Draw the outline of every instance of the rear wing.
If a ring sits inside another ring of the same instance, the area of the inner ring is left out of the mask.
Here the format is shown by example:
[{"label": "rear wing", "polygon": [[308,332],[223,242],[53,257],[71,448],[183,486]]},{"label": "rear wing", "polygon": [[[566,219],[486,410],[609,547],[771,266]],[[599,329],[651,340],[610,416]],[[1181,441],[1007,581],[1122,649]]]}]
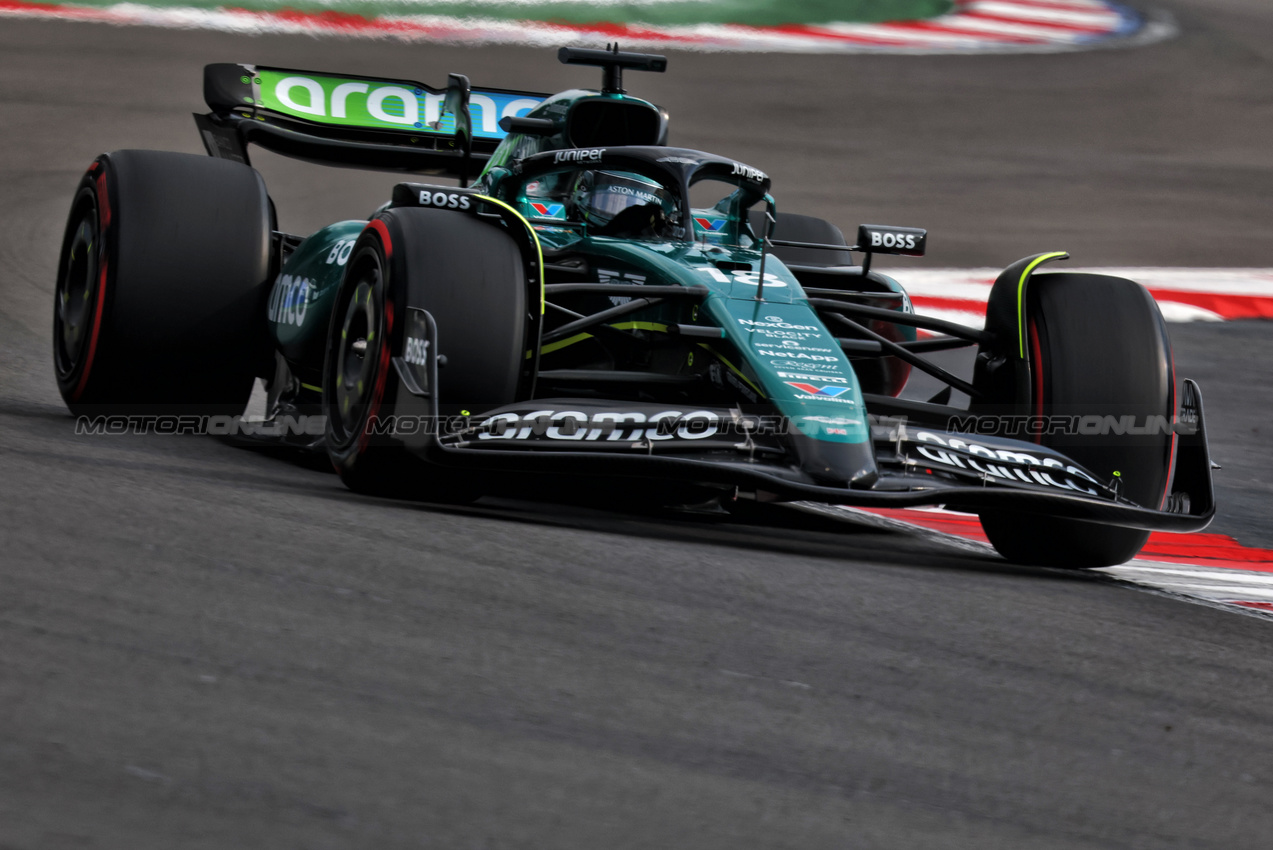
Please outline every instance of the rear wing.
[{"label": "rear wing", "polygon": [[244,64],[212,64],[204,67],[204,97],[212,112],[193,116],[209,155],[250,164],[247,147],[251,143],[286,156],[327,165],[454,176],[465,182],[490,156],[507,133],[498,126],[501,118],[523,116],[546,98],[546,94],[500,89],[472,89],[466,76],[451,74],[446,89],[437,89],[417,82],[276,68]]}]

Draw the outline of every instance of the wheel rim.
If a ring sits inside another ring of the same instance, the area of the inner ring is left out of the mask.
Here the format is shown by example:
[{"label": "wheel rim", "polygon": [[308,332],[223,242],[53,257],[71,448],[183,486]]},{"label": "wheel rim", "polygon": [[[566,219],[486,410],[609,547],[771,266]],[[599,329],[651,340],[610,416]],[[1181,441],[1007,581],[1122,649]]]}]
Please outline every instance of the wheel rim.
[{"label": "wheel rim", "polygon": [[98,280],[100,240],[97,230],[96,210],[88,203],[71,236],[64,274],[59,278],[55,296],[55,319],[54,338],[57,370],[62,379],[68,378],[80,365],[89,337]]},{"label": "wheel rim", "polygon": [[356,434],[365,416],[373,392],[381,322],[375,295],[381,275],[378,261],[374,257],[368,257],[369,262],[359,264],[357,277],[342,319],[340,336],[336,346],[335,375],[335,415],[346,440]]}]

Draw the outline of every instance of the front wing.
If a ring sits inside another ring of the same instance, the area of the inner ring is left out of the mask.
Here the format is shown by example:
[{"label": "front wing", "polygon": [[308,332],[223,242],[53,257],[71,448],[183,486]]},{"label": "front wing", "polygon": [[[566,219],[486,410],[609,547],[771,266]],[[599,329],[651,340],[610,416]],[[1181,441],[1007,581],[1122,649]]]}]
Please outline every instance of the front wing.
[{"label": "front wing", "polygon": [[[871,430],[879,475],[850,487],[819,481],[797,465],[791,442],[805,438],[784,417],[759,409],[701,407],[676,410],[660,405],[593,399],[537,399],[470,414],[444,417],[428,388],[437,385],[436,346],[427,346],[425,356],[410,363],[399,357],[392,361],[407,390],[424,401],[430,414],[421,421],[372,422],[371,427],[390,433],[429,462],[495,473],[544,473],[674,480],[762,492],[778,498],[875,507],[902,507],[943,504],[973,511],[990,508],[1050,515],[1125,527],[1185,532],[1205,529],[1216,512],[1200,390],[1193,381],[1184,381],[1173,466],[1175,471],[1169,510],[1139,505],[1119,495],[1117,482],[1103,483],[1065,455],[1042,446],[1004,438],[947,432],[929,427],[909,427],[904,419],[874,420]],[[436,339],[436,327],[423,332]]]}]

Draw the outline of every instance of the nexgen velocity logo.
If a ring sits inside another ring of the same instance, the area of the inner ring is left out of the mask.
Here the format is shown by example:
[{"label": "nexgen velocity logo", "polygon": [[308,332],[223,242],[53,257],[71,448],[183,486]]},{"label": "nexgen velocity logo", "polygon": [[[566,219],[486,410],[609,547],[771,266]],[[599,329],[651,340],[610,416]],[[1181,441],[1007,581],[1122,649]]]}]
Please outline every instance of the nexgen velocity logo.
[{"label": "nexgen velocity logo", "polygon": [[810,384],[786,381],[786,384],[802,393],[814,396],[819,396],[831,398],[836,398],[849,391],[850,387],[836,386],[828,386],[816,387]]}]

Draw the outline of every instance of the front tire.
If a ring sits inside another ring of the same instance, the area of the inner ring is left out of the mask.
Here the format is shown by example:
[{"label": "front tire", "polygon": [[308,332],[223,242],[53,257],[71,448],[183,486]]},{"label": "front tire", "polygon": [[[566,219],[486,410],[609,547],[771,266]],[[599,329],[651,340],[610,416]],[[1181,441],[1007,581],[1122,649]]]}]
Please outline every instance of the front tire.
[{"label": "front tire", "polygon": [[[1016,400],[1018,407],[1033,415],[1124,427],[1125,417],[1132,416],[1136,427],[1150,426],[1149,433],[1035,434],[1034,440],[1065,453],[1093,473],[1102,483],[1116,482],[1121,495],[1144,507],[1160,510],[1169,489],[1174,438],[1169,427],[1175,417],[1175,380],[1169,336],[1160,312],[1149,291],[1129,280],[1090,274],[1050,274],[1035,276],[1027,293],[1028,341],[1030,352],[1030,397]],[[1147,542],[1149,531],[1010,511],[984,511],[979,515],[986,535],[1003,557],[1018,563],[1068,568],[1085,568],[1117,565],[1131,559]]]},{"label": "front tire", "polygon": [[395,416],[428,414],[429,404],[409,391],[393,367],[393,358],[407,349],[407,310],[417,308],[429,311],[438,329],[438,355],[446,360],[439,372],[439,406],[442,413],[463,416],[517,399],[528,326],[525,272],[518,246],[506,233],[465,213],[407,207],[390,209],[371,221],[354,246],[332,316],[324,374],[324,406],[327,417],[327,448],[333,465],[348,488],[362,494],[447,502],[470,502],[482,493],[482,483],[467,472],[424,462],[417,455],[431,437],[413,437],[412,445],[385,426]]}]

